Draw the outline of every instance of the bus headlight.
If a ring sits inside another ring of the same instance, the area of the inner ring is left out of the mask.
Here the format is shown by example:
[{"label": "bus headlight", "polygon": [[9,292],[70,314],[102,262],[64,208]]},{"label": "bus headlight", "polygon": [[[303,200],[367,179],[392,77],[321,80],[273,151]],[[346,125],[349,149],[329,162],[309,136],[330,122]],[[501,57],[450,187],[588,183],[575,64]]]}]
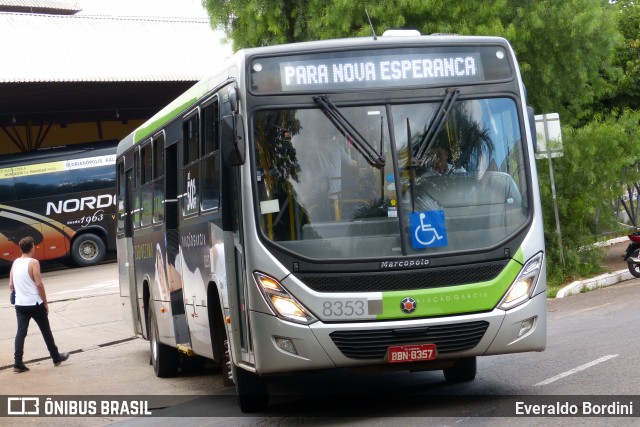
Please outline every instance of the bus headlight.
[{"label": "bus headlight", "polygon": [[505,310],[511,309],[527,301],[530,297],[538,280],[542,265],[543,257],[542,251],[530,259],[525,265],[506,293],[499,305],[498,308]]},{"label": "bus headlight", "polygon": [[314,323],[318,320],[306,310],[277,280],[262,273],[254,272],[254,276],[259,288],[267,301],[273,310],[280,318],[297,323],[306,324]]}]

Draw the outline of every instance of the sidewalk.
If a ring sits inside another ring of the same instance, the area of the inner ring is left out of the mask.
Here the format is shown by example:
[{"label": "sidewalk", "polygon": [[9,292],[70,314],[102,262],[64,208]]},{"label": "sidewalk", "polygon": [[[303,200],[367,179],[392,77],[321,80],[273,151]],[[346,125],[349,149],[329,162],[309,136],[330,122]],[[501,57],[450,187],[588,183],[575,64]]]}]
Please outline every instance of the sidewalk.
[{"label": "sidewalk", "polygon": [[575,281],[564,287],[557,293],[556,298],[561,298],[580,293],[586,290],[591,290],[616,284],[634,278],[628,270],[626,262],[623,260],[623,256],[629,243],[628,237],[624,236],[607,241],[602,244],[608,246],[607,260],[604,262],[608,272],[592,278],[583,280]]}]

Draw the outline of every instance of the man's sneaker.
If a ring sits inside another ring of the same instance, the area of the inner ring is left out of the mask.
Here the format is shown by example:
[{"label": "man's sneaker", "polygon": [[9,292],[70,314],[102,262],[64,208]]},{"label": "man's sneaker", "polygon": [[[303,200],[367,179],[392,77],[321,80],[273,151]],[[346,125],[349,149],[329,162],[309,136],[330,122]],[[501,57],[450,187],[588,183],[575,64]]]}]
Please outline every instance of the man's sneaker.
[{"label": "man's sneaker", "polygon": [[66,361],[70,356],[71,355],[67,352],[63,353],[60,353],[57,359],[54,360],[54,364],[55,366],[59,366],[62,362]]},{"label": "man's sneaker", "polygon": [[23,364],[19,364],[21,365],[14,365],[14,372],[19,373],[26,372],[30,370],[30,369]]}]

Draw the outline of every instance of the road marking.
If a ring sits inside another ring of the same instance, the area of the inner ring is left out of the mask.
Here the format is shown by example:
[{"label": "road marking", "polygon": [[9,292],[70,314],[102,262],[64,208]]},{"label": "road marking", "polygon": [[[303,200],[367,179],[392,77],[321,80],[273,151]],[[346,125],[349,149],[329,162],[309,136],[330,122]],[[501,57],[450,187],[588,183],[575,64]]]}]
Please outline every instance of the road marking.
[{"label": "road marking", "polygon": [[562,316],[557,317],[551,320],[557,320],[570,316],[581,313],[610,305],[612,303],[606,303],[601,305],[587,308],[573,312],[567,314]]},{"label": "road marking", "polygon": [[577,367],[568,371],[562,373],[543,381],[534,385],[535,386],[541,386],[549,384],[557,380],[573,374],[578,372],[584,370],[618,356],[618,353],[613,355],[608,355],[600,358],[593,361]]},{"label": "road marking", "polygon": [[[89,292],[96,294],[113,293],[112,289],[117,289],[119,285],[118,281],[114,280],[105,281],[83,286],[84,287],[79,288],[54,292],[49,295],[53,296],[58,295],[73,294],[77,294]],[[95,292],[98,290],[104,290],[101,292]]]}]

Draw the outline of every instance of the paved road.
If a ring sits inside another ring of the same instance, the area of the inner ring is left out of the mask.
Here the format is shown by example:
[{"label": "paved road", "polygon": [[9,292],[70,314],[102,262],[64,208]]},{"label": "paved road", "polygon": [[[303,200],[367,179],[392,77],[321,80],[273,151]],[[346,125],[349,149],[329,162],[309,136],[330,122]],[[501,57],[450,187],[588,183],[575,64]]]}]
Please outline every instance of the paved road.
[{"label": "paved road", "polygon": [[[59,367],[53,367],[37,329],[33,324],[26,344],[27,356],[32,372],[17,375],[10,369],[16,323],[14,311],[9,305],[6,279],[0,282],[0,395],[79,395],[84,396],[129,395],[183,396],[190,401],[161,412],[167,417],[182,417],[213,410],[216,418],[187,418],[178,420],[183,426],[228,425],[377,425],[382,426],[400,422],[407,426],[432,425],[512,425],[515,420],[507,418],[482,418],[500,402],[482,403],[481,396],[541,395],[640,395],[640,390],[635,373],[640,371],[637,355],[640,350],[636,329],[640,296],[640,280],[634,280],[600,290],[549,302],[549,340],[546,352],[480,358],[478,380],[464,385],[448,385],[439,372],[383,374],[363,376],[341,371],[286,378],[273,385],[274,404],[266,413],[251,417],[242,417],[232,397],[233,388],[223,389],[219,372],[213,370],[197,375],[158,379],[149,365],[148,342],[132,338],[129,327],[121,320],[119,296],[113,285],[117,270],[113,265],[45,273],[44,277],[51,301],[51,321],[56,339],[61,349],[73,353],[70,359]],[[124,426],[168,426],[177,423],[176,418],[127,419],[108,417],[90,418],[48,418],[46,424],[60,426],[100,426],[115,423]],[[314,396],[310,389],[326,395],[364,393],[368,390],[383,390],[372,405],[358,399],[358,411],[353,411],[339,399],[328,406],[313,406]],[[602,425],[602,419],[556,420],[518,419],[519,426],[552,425]],[[463,396],[464,401],[442,406],[448,415],[444,418],[432,401],[443,395]],[[0,420],[1,425],[19,426],[42,423],[43,419],[10,419]],[[637,419],[607,419],[609,425],[634,425]],[[311,417],[305,408],[309,408],[322,418]],[[93,292],[99,296],[88,297]]]}]

